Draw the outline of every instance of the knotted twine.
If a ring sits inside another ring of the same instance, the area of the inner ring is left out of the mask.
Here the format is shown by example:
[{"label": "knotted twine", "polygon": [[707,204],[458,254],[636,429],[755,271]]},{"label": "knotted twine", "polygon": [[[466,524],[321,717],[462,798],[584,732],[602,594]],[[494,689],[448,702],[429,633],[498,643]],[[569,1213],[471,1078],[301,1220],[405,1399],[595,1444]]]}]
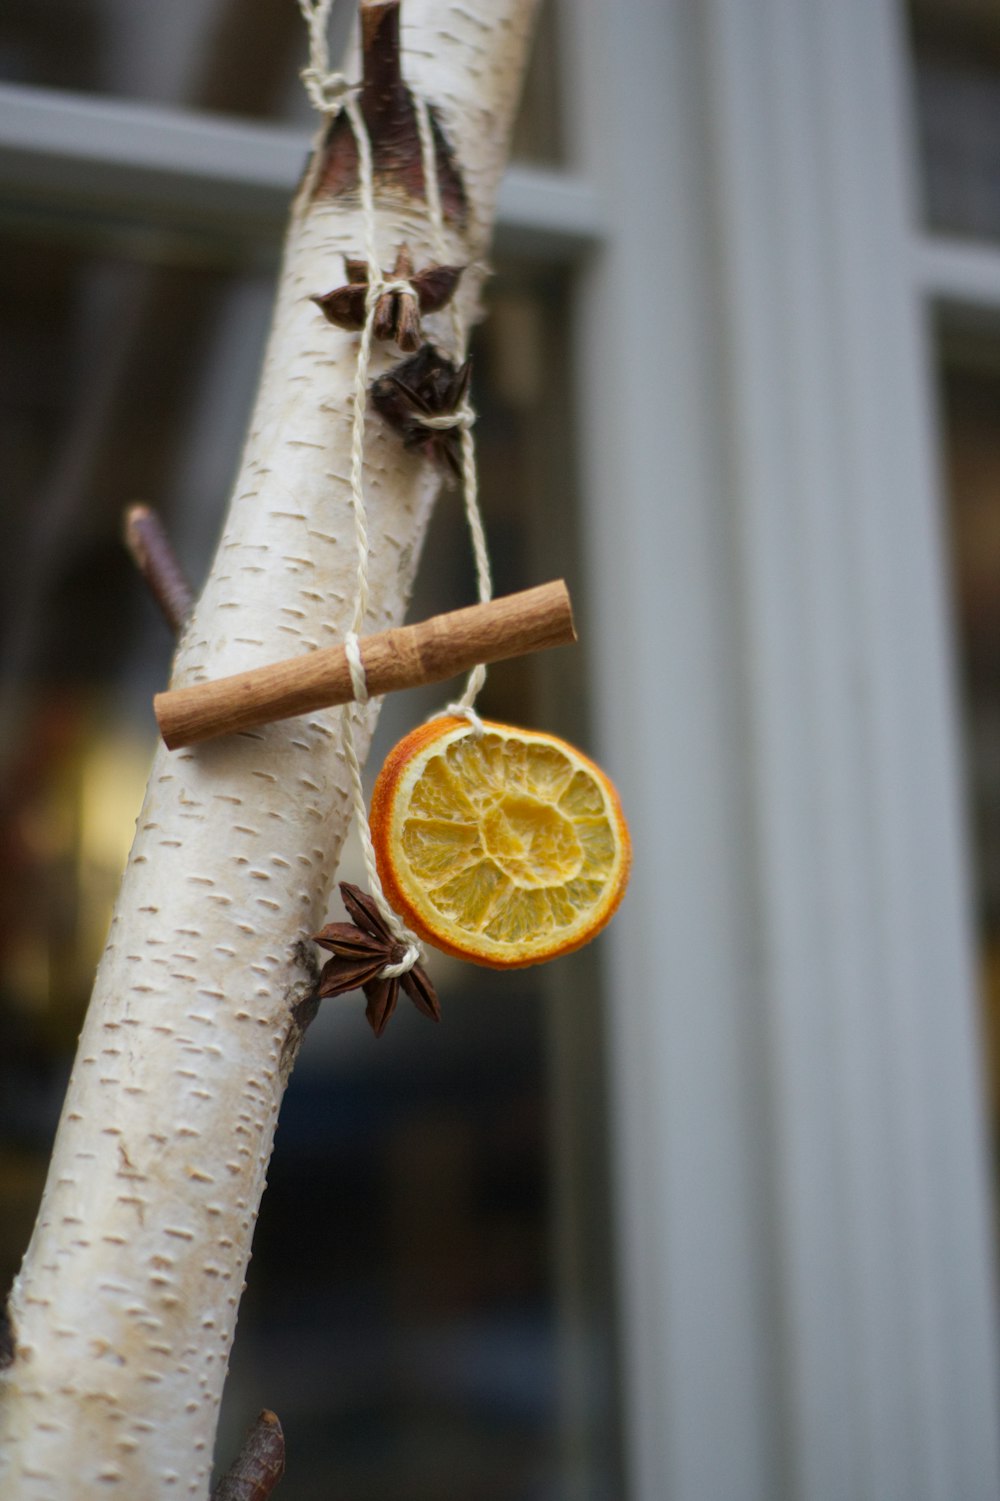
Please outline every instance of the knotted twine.
[{"label": "knotted twine", "polygon": [[[383,967],[379,978],[390,979],[406,973],[424,958],[419,940],[391,908],[382,888],[370,829],[354,727],[369,696],[359,640],[369,604],[367,516],[364,493],[364,448],[368,379],[376,311],[381,297],[395,292],[417,297],[412,284],[404,279],[385,280],[377,249],[372,146],[358,98],[358,85],[351,85],[341,72],[330,70],[327,31],[333,0],[298,0],[309,33],[310,59],[301,76],[312,106],[326,118],[343,111],[351,127],[358,154],[358,176],[368,276],[364,322],[359,338],[353,387],[350,486],[357,557],[356,591],[352,623],[344,642],[355,702],[344,707],[341,720],[344,755],[349,769],[353,809],[360,838],[369,891],[385,923],[405,951],[400,961]],[[467,400],[455,413],[420,418],[425,427],[459,430],[464,505],[474,553],[479,601],[486,604],[492,597],[491,567],[479,503],[473,427],[475,415]],[[427,206],[434,253],[441,265],[448,257],[433,127],[426,99],[413,93]],[[470,671],[463,694],[443,712],[468,718],[477,736],[484,732],[474,704],[486,678],[486,667],[480,663]],[[454,298],[450,306],[454,363],[460,363],[465,353],[465,334],[459,309]]]}]

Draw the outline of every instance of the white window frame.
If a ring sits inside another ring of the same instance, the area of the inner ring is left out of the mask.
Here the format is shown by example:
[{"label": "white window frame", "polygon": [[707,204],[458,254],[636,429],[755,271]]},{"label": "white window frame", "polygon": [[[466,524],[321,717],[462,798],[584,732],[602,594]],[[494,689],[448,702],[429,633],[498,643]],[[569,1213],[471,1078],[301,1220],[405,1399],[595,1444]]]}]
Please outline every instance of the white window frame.
[{"label": "white window frame", "polygon": [[[231,238],[266,243],[277,256],[291,201],[309,146],[308,134],[297,128],[251,124],[168,107],[20,85],[0,84],[0,195],[22,210],[116,220],[125,228],[140,224],[204,236],[222,232]],[[586,180],[572,173],[515,165],[502,183],[498,209],[498,246],[501,251],[547,262],[572,263],[600,240],[604,230],[596,191]]]},{"label": "white window frame", "polygon": [[[637,830],[633,891],[608,939],[610,1069],[629,1501],[992,1501],[1000,1492],[996,1318],[989,1181],[974,1016],[972,946],[928,328],[935,305],[1000,308],[1000,250],[929,237],[918,228],[906,39],[899,0],[562,0],[571,161],[566,171],[512,168],[500,199],[499,247],[572,267],[588,614],[600,750],[619,775]],[[305,150],[302,133],[87,97],[0,86],[0,192],[26,212],[93,213],[193,232],[267,236],[280,226]],[[571,1498],[590,1497],[582,1465]]]}]

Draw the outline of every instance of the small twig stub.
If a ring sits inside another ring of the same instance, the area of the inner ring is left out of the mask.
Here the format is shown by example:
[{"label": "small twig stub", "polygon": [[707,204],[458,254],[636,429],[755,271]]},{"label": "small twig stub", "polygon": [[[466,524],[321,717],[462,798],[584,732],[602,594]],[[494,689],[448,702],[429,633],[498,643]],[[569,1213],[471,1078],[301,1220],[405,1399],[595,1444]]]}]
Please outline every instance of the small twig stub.
[{"label": "small twig stub", "polygon": [[279,1420],[273,1412],[263,1409],[249,1430],[240,1452],[230,1469],[220,1480],[213,1491],[211,1501],[267,1501],[284,1474],[285,1468],[285,1447],[283,1431]]},{"label": "small twig stub", "polygon": [[126,509],[124,524],[125,545],[173,633],[179,636],[193,608],[194,596],[158,514],[149,506],[137,504]]}]

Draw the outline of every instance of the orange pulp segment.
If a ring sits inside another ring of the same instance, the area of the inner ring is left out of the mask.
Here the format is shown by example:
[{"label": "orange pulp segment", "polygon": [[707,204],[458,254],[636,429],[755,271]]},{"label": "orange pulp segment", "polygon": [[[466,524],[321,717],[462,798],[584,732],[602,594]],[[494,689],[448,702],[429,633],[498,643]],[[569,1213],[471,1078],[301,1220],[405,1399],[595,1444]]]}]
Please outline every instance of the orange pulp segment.
[{"label": "orange pulp segment", "polygon": [[465,718],[439,718],[414,730],[392,750],[374,787],[370,823],[379,872],[388,901],[421,938],[448,953],[496,968],[523,967],[568,953],[592,939],[613,915],[625,890],[631,858],[629,835],[616,791],[604,773],[576,749],[554,736],[487,722],[480,737]]}]

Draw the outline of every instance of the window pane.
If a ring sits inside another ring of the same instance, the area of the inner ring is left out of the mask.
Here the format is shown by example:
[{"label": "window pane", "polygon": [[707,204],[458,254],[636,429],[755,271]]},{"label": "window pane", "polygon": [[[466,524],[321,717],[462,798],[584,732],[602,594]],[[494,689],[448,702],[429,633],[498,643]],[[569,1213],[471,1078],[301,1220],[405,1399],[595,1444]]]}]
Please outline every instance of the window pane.
[{"label": "window pane", "polygon": [[[0,7],[0,81],[68,89],[311,126],[313,118],[298,76],[307,54],[306,32],[295,0],[168,0],[169,4],[138,3],[134,0],[5,0]],[[561,159],[553,0],[544,0],[513,148],[521,160],[557,164]],[[338,0],[331,24],[332,56],[341,52],[356,6],[353,0]]]},{"label": "window pane", "polygon": [[937,230],[988,237],[1000,236],[1000,9],[994,0],[913,0],[911,11],[916,67],[915,77],[925,216],[930,226]]},{"label": "window pane", "polygon": [[[360,996],[327,1004],[309,1035],[283,1110],[223,1419],[223,1458],[261,1405],[278,1410],[289,1438],[288,1501],[344,1496],[412,1501],[559,1497],[620,1498],[615,1442],[597,948],[509,978],[442,959],[432,962],[446,1020],[435,1029],[407,1007],[377,1044],[365,1025]],[[122,504],[141,497],[160,507],[194,580],[205,572],[252,395],[273,287],[268,276],[227,266],[127,260],[72,244],[10,238],[0,248],[0,390],[3,649],[0,670],[3,763],[0,860],[0,1279],[10,1282],[29,1234],[70,1060],[141,794],[154,737],[150,698],[167,676],[170,641],[125,559],[118,537]],[[491,289],[495,315],[476,335],[476,391],[484,502],[500,591],[575,572],[563,282],[508,266]],[[582,653],[563,652],[493,668],[482,708],[496,717],[542,725],[586,743]],[[444,495],[428,540],[412,615],[420,617],[474,598],[473,566],[458,496]],[[396,737],[447,698],[442,690],[389,701],[372,764]]]},{"label": "window pane", "polygon": [[950,538],[962,677],[969,821],[974,853],[975,888],[988,1078],[996,1139],[1000,1142],[1000,414],[1000,345],[949,339],[946,343],[941,389],[945,429]]}]

